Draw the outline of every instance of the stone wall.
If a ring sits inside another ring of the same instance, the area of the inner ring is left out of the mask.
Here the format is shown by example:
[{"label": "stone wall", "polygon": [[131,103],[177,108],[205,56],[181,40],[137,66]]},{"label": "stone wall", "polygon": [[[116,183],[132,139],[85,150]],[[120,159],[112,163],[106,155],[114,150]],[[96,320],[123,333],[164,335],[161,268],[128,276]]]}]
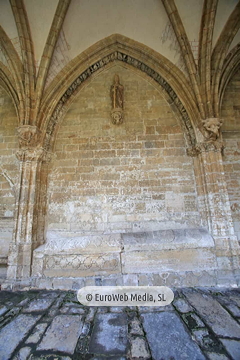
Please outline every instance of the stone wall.
[{"label": "stone wall", "polygon": [[17,120],[16,112],[11,99],[5,92],[5,91],[0,88],[0,278],[5,276],[6,267],[9,245],[11,240],[14,223],[15,192],[15,186],[18,175],[18,164],[15,153],[18,146],[16,134]]},{"label": "stone wall", "polygon": [[[84,87],[72,104],[59,129],[55,146],[55,156],[51,164],[49,180],[48,199],[48,228],[47,237],[51,238],[56,231],[77,231],[85,233],[100,232],[125,232],[180,228],[191,228],[201,225],[198,213],[192,159],[186,155],[185,143],[180,123],[161,93],[144,79],[130,70],[118,65],[99,74]],[[111,110],[110,89],[116,72],[120,77],[120,81],[124,88],[124,121],[122,125],[112,125],[110,114]]]},{"label": "stone wall", "polygon": [[240,241],[240,99],[239,95],[240,91],[240,71],[238,71],[227,86],[222,105],[222,116],[224,120],[223,129],[223,138],[225,142],[224,158],[224,167],[231,207],[235,231],[238,238]]}]

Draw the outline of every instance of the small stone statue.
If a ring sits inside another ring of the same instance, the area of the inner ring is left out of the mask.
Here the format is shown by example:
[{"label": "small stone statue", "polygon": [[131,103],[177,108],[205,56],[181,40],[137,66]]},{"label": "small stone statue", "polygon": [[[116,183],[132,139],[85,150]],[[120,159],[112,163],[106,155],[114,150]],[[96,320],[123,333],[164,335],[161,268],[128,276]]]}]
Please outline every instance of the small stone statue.
[{"label": "small stone statue", "polygon": [[112,86],[111,87],[112,110],[111,112],[112,120],[113,124],[119,125],[120,124],[123,122],[123,99],[124,87],[120,84],[119,77],[117,74],[114,77],[114,82]]}]

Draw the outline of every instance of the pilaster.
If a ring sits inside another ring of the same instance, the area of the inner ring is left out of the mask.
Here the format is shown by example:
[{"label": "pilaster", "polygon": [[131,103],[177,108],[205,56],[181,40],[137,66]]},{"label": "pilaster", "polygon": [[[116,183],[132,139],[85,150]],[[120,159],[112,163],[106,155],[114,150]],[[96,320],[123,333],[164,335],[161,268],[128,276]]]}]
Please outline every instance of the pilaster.
[{"label": "pilaster", "polygon": [[239,269],[240,261],[239,263],[240,248],[236,237],[234,233],[234,229],[228,193],[223,166],[222,153],[224,149],[223,143],[219,140],[215,141],[198,142],[195,147],[188,152],[189,155],[194,156],[194,166],[198,198],[198,204],[203,226],[208,228],[215,241],[215,250],[219,269],[218,274],[218,283],[229,285],[229,283],[236,284],[240,274]]},{"label": "pilaster", "polygon": [[39,229],[38,224],[42,215],[42,208],[40,198],[42,184],[44,183],[41,177],[42,165],[48,159],[48,155],[44,149],[40,146],[41,132],[36,126],[25,125],[18,128],[19,142],[19,149],[16,154],[17,158],[20,162],[19,173],[18,192],[16,201],[15,216],[15,227],[9,253],[8,264],[8,270],[7,277],[8,281],[15,280],[23,280],[27,279],[31,276],[32,254],[33,250],[39,245],[39,240],[38,236]]}]

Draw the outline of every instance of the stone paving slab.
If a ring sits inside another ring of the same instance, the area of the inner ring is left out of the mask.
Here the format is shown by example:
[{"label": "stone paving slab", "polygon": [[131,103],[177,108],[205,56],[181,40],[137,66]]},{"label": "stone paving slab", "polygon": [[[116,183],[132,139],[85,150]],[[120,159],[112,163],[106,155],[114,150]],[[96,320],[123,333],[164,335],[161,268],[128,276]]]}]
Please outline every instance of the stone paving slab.
[{"label": "stone paving slab", "polygon": [[29,312],[27,313],[36,312],[40,312],[45,310],[49,308],[53,302],[55,300],[51,299],[35,299],[30,302],[30,303],[24,310],[24,312]]},{"label": "stone paving slab", "polygon": [[67,315],[57,315],[53,320],[50,326],[47,330],[41,342],[37,347],[37,351],[46,350],[59,351],[64,352],[70,354],[74,353],[78,338],[79,338],[83,324],[81,316]]},{"label": "stone paving slab", "polygon": [[37,325],[36,326],[31,334],[27,339],[25,342],[27,343],[25,344],[33,343],[37,343],[40,339],[48,325],[48,323],[41,323]]},{"label": "stone paving slab", "polygon": [[189,302],[197,311],[204,320],[212,329],[218,336],[227,336],[236,338],[240,338],[240,324],[237,323],[229,313],[229,312],[222,307],[217,300],[213,299],[210,295],[206,294],[200,294],[196,291],[188,291],[188,289],[185,293]]},{"label": "stone paving slab", "polygon": [[0,306],[0,316],[7,312],[8,308],[5,306]]},{"label": "stone paving slab", "polygon": [[29,331],[38,320],[39,320],[40,316],[36,316],[32,315],[32,316],[21,314],[11,321],[11,322],[1,329],[0,334],[0,360],[8,360],[17,346],[24,338]]},{"label": "stone paving slab", "polygon": [[221,341],[227,350],[230,355],[231,355],[233,359],[240,359],[240,342],[235,340],[225,339],[221,339]]},{"label": "stone paving slab", "polygon": [[144,330],[145,330],[152,354],[152,357],[154,360],[175,358],[179,360],[185,360],[189,359],[194,360],[204,360],[205,358],[200,349],[195,342],[193,342],[189,334],[186,330],[178,316],[174,313],[166,312],[160,313],[146,313],[142,314]]},{"label": "stone paving slab", "polygon": [[179,360],[183,359],[196,360],[240,360],[240,289],[225,289],[203,288],[195,289],[187,288],[175,290],[175,299],[170,306],[155,308],[147,307],[86,307],[77,302],[76,291],[44,291],[12,292],[0,291],[0,360],[127,360]]},{"label": "stone paving slab", "polygon": [[127,334],[128,330],[127,315],[125,314],[107,313],[109,314],[97,314],[95,321],[95,326],[94,326],[89,349],[90,353],[96,353],[102,355],[125,355],[127,352]]},{"label": "stone paving slab", "polygon": [[211,353],[207,353],[208,358],[211,360],[228,360],[229,358],[222,354]]}]

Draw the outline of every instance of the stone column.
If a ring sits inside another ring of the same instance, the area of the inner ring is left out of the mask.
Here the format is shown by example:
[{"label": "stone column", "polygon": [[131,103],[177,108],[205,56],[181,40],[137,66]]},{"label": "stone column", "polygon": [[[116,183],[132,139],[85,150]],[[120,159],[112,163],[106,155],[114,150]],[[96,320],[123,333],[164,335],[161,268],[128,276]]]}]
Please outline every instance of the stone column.
[{"label": "stone column", "polygon": [[16,281],[27,282],[30,278],[31,274],[32,256],[32,252],[39,245],[39,240],[37,235],[38,229],[39,216],[42,212],[39,203],[41,184],[41,170],[42,162],[46,154],[45,150],[40,145],[40,138],[41,134],[38,128],[34,126],[24,125],[18,129],[20,149],[18,150],[16,155],[20,163],[19,174],[18,193],[16,201],[15,214],[15,227],[9,253],[7,279],[6,285],[16,283]]},{"label": "stone column", "polygon": [[236,236],[234,234],[234,230],[227,187],[225,179],[222,157],[223,145],[221,141],[205,141],[207,142],[198,143],[190,155],[194,156],[194,165],[198,198],[198,204],[203,226],[208,228],[215,241],[215,246],[218,269],[217,280],[219,285],[224,284],[229,285],[233,285],[238,283],[240,276],[240,265],[239,261],[240,249]]}]

